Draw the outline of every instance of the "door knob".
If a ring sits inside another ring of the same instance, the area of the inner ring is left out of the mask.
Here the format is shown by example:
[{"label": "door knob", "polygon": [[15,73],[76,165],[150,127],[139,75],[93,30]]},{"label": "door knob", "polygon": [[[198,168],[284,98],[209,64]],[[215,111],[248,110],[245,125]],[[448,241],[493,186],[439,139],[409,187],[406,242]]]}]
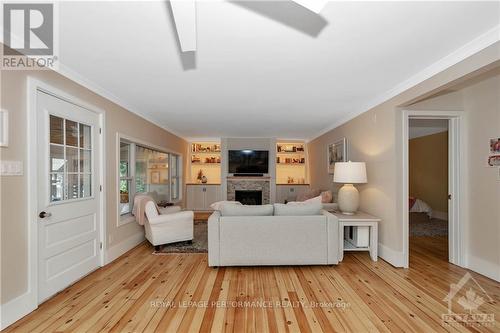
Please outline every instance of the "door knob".
[{"label": "door knob", "polygon": [[39,213],[39,217],[42,218],[46,218],[51,216],[53,214],[49,213],[48,213],[44,211],[43,211]]}]

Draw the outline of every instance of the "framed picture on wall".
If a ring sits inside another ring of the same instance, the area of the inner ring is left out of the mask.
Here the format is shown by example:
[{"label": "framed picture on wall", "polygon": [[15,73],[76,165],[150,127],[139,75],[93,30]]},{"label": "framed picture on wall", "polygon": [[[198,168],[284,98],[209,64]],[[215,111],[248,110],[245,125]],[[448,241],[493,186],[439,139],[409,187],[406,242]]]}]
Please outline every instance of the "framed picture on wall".
[{"label": "framed picture on wall", "polygon": [[160,182],[160,172],[158,171],[152,171],[151,174],[151,183],[154,184],[159,184]]},{"label": "framed picture on wall", "polygon": [[334,173],[334,167],[336,162],[346,162],[348,158],[347,155],[347,141],[345,137],[341,139],[328,145],[327,157],[328,167],[328,171],[329,175]]},{"label": "framed picture on wall", "polygon": [[490,145],[489,143],[490,149],[490,154],[500,154],[500,138],[494,138],[490,139]]}]

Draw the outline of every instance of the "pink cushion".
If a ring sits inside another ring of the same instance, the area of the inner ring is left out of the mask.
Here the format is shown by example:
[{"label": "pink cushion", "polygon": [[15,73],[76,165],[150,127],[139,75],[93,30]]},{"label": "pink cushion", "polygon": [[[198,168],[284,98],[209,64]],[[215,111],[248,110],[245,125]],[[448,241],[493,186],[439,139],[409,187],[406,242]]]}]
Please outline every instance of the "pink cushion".
[{"label": "pink cushion", "polygon": [[328,191],[321,192],[321,194],[322,201],[320,202],[325,203],[331,203],[333,200],[333,196],[332,192],[328,190]]},{"label": "pink cushion", "polygon": [[301,195],[298,195],[296,200],[299,201],[304,201],[319,196],[321,192],[321,190],[317,189],[312,189],[314,190],[310,190]]}]

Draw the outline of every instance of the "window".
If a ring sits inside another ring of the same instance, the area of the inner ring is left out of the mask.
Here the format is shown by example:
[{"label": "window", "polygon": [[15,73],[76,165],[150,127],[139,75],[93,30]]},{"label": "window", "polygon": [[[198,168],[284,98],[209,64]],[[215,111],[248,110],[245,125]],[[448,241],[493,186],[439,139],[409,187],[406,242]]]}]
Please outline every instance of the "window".
[{"label": "window", "polygon": [[91,185],[92,177],[92,168],[91,157],[92,153],[91,138],[91,127],[87,125],[52,115],[50,115],[50,130],[49,134],[50,146],[50,160],[49,164],[50,170],[50,201],[55,202],[67,200],[87,198],[92,196],[92,189]]},{"label": "window", "polygon": [[181,200],[181,160],[180,155],[161,151],[128,140],[120,139],[120,156],[119,171],[120,181],[119,185],[120,197],[120,202],[119,211],[122,216],[132,213],[133,201],[134,196],[138,193],[155,192],[156,198],[159,201],[175,202]]},{"label": "window", "polygon": [[171,154],[171,164],[170,162],[171,168],[171,197],[172,201],[178,201],[180,198],[180,159],[179,155],[173,154]]},{"label": "window", "polygon": [[132,145],[128,143],[122,142],[120,144],[120,151],[119,172],[120,180],[119,184],[120,200],[120,215],[131,213],[132,209],[132,202],[134,194],[132,190],[132,179],[133,181],[131,166],[131,159],[132,161],[131,151]]}]

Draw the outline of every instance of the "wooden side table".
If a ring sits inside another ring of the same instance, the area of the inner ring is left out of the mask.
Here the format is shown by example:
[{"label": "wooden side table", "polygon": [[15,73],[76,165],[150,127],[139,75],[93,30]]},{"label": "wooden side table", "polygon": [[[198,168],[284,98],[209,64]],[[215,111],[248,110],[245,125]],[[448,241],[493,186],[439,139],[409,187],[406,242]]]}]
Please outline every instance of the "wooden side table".
[{"label": "wooden side table", "polygon": [[[377,256],[378,240],[378,223],[381,219],[362,212],[358,212],[353,215],[347,215],[337,212],[331,212],[338,218],[339,224],[339,261],[343,261],[344,251],[369,251],[372,260],[377,262],[378,254]],[[369,247],[357,247],[350,243],[344,239],[344,226],[365,227],[369,227]]]}]

